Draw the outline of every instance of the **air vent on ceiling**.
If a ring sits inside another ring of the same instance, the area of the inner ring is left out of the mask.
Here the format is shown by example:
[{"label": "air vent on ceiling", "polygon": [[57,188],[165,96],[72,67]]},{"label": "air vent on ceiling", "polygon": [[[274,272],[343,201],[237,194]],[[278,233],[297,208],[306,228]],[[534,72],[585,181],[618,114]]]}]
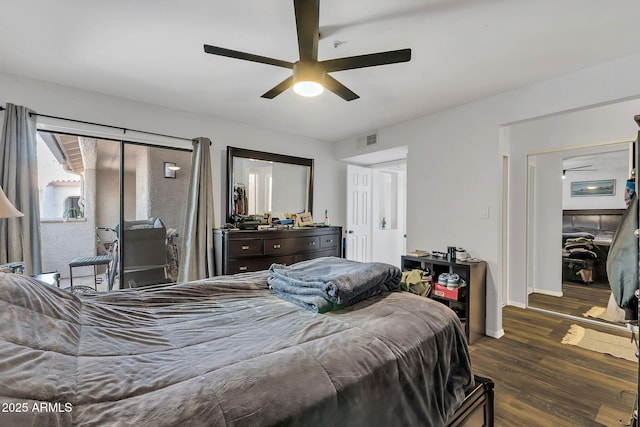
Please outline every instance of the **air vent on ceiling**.
[{"label": "air vent on ceiling", "polygon": [[367,135],[366,140],[366,146],[372,146],[377,144],[377,134],[370,134],[372,135]]}]

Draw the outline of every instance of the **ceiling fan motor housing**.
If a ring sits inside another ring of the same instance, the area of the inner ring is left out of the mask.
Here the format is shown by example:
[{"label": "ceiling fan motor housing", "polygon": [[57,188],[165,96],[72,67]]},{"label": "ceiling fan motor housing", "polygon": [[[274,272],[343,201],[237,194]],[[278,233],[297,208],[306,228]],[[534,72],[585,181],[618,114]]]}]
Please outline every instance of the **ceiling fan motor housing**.
[{"label": "ceiling fan motor housing", "polygon": [[299,61],[294,64],[293,73],[293,77],[294,83],[305,81],[310,81],[319,83],[324,86],[324,78],[326,73],[324,69],[322,68],[318,62]]}]

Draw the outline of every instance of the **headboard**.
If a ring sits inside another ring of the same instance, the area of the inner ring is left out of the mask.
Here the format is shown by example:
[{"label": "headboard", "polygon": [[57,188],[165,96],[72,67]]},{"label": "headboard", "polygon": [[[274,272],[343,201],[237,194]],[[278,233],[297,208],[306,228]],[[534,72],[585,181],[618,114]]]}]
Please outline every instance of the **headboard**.
[{"label": "headboard", "polygon": [[583,231],[587,230],[608,231],[615,232],[626,209],[592,209],[590,210],[563,210],[563,231]]}]

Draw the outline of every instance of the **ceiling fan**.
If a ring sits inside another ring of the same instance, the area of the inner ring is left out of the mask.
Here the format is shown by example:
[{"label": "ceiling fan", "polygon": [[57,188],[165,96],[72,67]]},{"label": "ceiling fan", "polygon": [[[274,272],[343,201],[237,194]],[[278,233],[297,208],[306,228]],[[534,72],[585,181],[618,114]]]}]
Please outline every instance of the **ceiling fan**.
[{"label": "ceiling fan", "polygon": [[351,101],[360,97],[327,73],[332,72],[404,62],[411,60],[411,49],[404,49],[319,61],[317,60],[319,36],[319,0],[294,0],[294,4],[299,54],[299,60],[295,63],[205,44],[203,49],[206,53],[261,63],[292,69],[293,74],[262,95],[263,98],[272,99],[292,86],[295,92],[304,96],[317,96],[326,88],[347,101]]},{"label": "ceiling fan", "polygon": [[573,172],[592,171],[596,171],[599,169],[585,169],[588,168],[593,167],[593,165],[582,165],[584,166],[580,166],[572,167],[564,169],[565,172]]}]

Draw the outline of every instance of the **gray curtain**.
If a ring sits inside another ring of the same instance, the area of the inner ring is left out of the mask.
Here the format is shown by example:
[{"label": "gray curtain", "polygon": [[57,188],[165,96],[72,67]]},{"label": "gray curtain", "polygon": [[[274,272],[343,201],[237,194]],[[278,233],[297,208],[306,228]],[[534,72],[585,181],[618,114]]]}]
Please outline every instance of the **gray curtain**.
[{"label": "gray curtain", "polygon": [[42,273],[40,221],[37,163],[36,114],[25,107],[15,105],[8,103],[4,115],[4,122],[2,135],[0,141],[0,185],[9,199],[24,216],[19,218],[0,219],[0,263],[23,261],[25,265],[26,274],[32,275]]},{"label": "gray curtain", "polygon": [[210,149],[211,141],[207,138],[195,138],[193,142],[193,148],[187,207],[185,218],[184,233],[182,241],[179,281],[183,282],[207,278],[214,275],[213,235],[214,221],[214,215],[213,192]]}]

